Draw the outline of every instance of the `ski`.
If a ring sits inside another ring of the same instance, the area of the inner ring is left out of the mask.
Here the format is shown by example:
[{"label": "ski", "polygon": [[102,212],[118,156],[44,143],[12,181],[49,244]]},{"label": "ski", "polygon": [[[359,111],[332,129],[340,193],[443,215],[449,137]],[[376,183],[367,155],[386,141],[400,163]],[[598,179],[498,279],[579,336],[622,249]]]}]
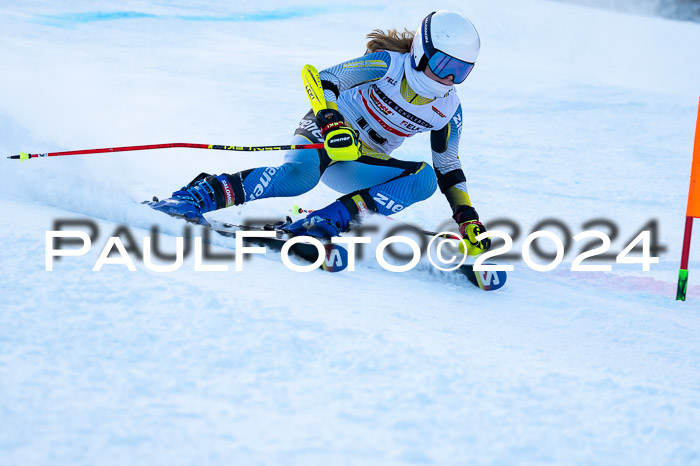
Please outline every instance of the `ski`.
[{"label": "ski", "polygon": [[[183,220],[194,225],[201,226],[222,236],[235,238],[237,232],[244,231],[276,231],[276,237],[246,237],[244,241],[250,244],[261,246],[276,252],[280,252],[287,240],[291,239],[290,235],[273,225],[255,226],[234,224],[212,220],[198,221],[179,215],[174,215],[166,213],[166,215]],[[329,272],[339,272],[347,268],[348,258],[348,253],[344,246],[321,241],[324,245],[326,257],[319,268]],[[289,249],[288,254],[314,264],[318,258],[318,250],[313,244],[305,243],[296,243]],[[156,197],[151,201],[144,201],[140,204],[151,206],[158,201]]]},{"label": "ski", "polygon": [[[223,222],[213,221],[209,221],[209,226],[205,225],[200,225],[222,236],[229,237],[235,237],[236,233],[242,231],[276,231],[277,237],[247,237],[244,242],[265,247],[273,251],[280,252],[287,240],[293,238],[283,231],[275,228],[271,225],[263,226],[257,226],[239,225]],[[329,272],[339,272],[346,269],[348,264],[348,253],[346,248],[341,245],[321,241],[325,249],[325,259],[319,268]],[[312,244],[300,242],[293,245],[289,250],[289,254],[302,259],[311,263],[315,263],[318,259],[319,250]]]},{"label": "ski", "polygon": [[[199,222],[177,215],[170,216],[181,219],[200,226],[225,237],[234,238],[239,231],[276,231],[276,237],[247,237],[244,241],[250,244],[261,246],[273,251],[280,252],[285,244],[292,236],[279,227],[286,222],[279,222],[279,224],[258,226],[237,224],[212,220],[204,222]],[[504,287],[508,275],[503,271],[475,271],[472,264],[463,264],[451,272],[447,272],[431,268],[437,273],[449,274],[454,273],[465,277],[470,284],[485,291],[494,291]],[[324,245],[326,257],[319,268],[329,272],[340,272],[346,269],[348,265],[348,251],[343,245],[321,241]],[[318,259],[319,250],[312,244],[302,242],[293,245],[288,251],[289,255],[299,258],[310,263],[315,263]],[[145,201],[141,204],[151,205],[154,201]]]},{"label": "ski", "polygon": [[[506,272],[502,271],[493,272],[487,271],[475,271],[472,264],[463,264],[452,272],[442,272],[446,273],[456,273],[462,275],[473,285],[485,291],[494,291],[504,286],[507,278]],[[341,245],[328,243],[324,245],[326,249],[326,258],[321,268],[331,272],[339,272],[347,268],[347,250]],[[210,221],[211,227],[203,226],[223,236],[234,237],[237,231],[268,230],[264,227],[255,227],[232,224],[224,222]],[[292,237],[278,230],[278,238],[251,238],[247,240],[253,244],[268,247],[272,250],[280,251],[285,242]],[[299,243],[290,248],[290,252],[294,255],[312,263],[318,259],[318,251],[313,245],[306,243]]]},{"label": "ski", "polygon": [[[457,268],[454,272],[465,276],[470,283],[486,291],[494,291],[504,286],[507,279],[507,273],[504,271],[489,272],[485,271],[475,271],[472,264],[464,264]],[[431,237],[438,236],[440,233],[421,229],[417,229],[391,217],[387,216],[386,219],[399,224],[405,225],[424,235]],[[305,209],[298,205],[294,205],[291,209],[292,215],[297,216],[304,214],[310,214],[314,210]],[[495,265],[493,264],[484,264],[487,265]]]}]

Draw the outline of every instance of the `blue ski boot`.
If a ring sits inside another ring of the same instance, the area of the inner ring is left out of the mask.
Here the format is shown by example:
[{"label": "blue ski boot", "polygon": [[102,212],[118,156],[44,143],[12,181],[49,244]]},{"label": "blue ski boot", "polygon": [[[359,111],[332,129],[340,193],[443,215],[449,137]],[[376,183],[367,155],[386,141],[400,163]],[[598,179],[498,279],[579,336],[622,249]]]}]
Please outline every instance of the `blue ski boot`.
[{"label": "blue ski boot", "polygon": [[227,175],[211,176],[206,173],[202,173],[187,185],[172,194],[171,198],[149,203],[152,208],[172,216],[183,218],[188,221],[204,225],[209,225],[203,215],[207,212],[234,205],[234,190],[230,179]]},{"label": "blue ski boot", "polygon": [[302,219],[298,220],[283,228],[286,231],[296,236],[312,236],[314,237],[328,239],[334,236],[339,236],[341,232],[348,231],[350,222],[352,217],[347,207],[341,201],[337,201],[322,209],[311,212],[308,216]]}]

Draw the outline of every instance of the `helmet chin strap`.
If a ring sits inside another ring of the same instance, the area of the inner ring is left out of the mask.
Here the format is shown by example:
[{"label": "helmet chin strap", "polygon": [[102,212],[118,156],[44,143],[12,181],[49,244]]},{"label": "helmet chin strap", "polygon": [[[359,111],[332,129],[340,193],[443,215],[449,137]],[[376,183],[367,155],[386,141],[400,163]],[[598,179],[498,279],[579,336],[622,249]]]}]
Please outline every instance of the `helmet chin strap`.
[{"label": "helmet chin strap", "polygon": [[410,53],[405,55],[404,64],[405,74],[408,84],[414,92],[423,97],[433,99],[443,97],[453,90],[453,85],[445,85],[430,78],[423,72],[415,70],[411,64],[411,58]]}]

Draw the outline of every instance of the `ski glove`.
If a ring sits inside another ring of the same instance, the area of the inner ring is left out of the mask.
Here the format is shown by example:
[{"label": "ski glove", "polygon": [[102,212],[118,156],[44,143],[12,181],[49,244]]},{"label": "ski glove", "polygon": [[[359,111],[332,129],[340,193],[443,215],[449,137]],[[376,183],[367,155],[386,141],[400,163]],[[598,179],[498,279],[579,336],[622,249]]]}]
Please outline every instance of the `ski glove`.
[{"label": "ski glove", "polygon": [[357,160],[361,155],[361,143],[358,138],[357,132],[345,124],[344,118],[337,110],[331,109],[320,110],[316,116],[321,132],[325,140],[324,147],[330,159],[338,161],[350,161]]},{"label": "ski glove", "polygon": [[478,242],[475,237],[486,231],[485,226],[478,220],[478,215],[473,207],[469,206],[465,206],[452,216],[458,224],[460,233],[463,239],[459,246],[460,251],[463,255],[465,252],[471,256],[476,256],[491,248],[491,239],[487,237]]}]

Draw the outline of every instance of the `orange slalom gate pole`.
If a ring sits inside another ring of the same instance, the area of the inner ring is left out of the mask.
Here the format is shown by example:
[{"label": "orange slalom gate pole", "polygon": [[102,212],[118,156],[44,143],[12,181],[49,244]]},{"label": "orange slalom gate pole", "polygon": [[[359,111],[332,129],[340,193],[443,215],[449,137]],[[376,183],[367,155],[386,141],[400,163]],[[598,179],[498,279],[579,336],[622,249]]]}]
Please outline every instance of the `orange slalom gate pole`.
[{"label": "orange slalom gate pole", "polygon": [[681,300],[685,301],[687,288],[688,274],[688,264],[692,231],[693,218],[700,218],[700,102],[699,102],[693,153],[693,157],[691,171],[689,192],[687,204],[686,219],[680,270],[679,275],[676,300]]}]

